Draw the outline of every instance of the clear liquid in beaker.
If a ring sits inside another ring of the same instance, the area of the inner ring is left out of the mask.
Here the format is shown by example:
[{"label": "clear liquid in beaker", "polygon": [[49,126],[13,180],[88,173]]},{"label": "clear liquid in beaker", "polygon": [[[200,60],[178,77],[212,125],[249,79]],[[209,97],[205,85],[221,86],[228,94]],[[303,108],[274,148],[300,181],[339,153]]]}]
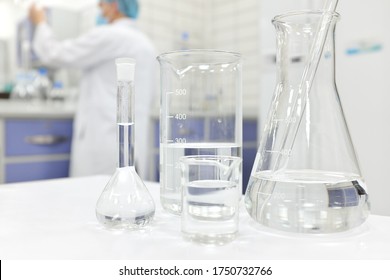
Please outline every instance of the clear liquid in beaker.
[{"label": "clear liquid in beaker", "polygon": [[238,203],[240,194],[236,183],[222,180],[199,180],[190,182],[185,188],[183,195],[182,230],[185,238],[201,243],[212,244],[224,244],[233,240],[236,236],[238,229]]},{"label": "clear liquid in beaker", "polygon": [[368,198],[363,181],[358,175],[314,170],[287,170],[283,174],[273,175],[266,171],[257,173],[252,176],[247,191],[245,202],[248,212],[257,222],[275,229],[294,232],[309,233],[327,233],[348,230],[360,224],[367,218],[369,211],[367,202]]},{"label": "clear liquid in beaker", "polygon": [[185,205],[188,209],[189,215],[195,219],[210,221],[216,220],[221,221],[228,220],[232,218],[237,210],[235,201],[237,198],[238,186],[233,182],[218,180],[200,180],[191,182],[187,187],[187,195],[188,197]]}]

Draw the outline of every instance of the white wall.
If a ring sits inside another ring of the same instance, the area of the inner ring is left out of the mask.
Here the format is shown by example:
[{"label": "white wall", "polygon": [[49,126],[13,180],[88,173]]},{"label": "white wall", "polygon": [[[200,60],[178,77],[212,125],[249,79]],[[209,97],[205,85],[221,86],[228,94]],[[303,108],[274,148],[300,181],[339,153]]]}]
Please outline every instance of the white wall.
[{"label": "white wall", "polygon": [[[141,8],[138,23],[139,28],[148,34],[155,44],[158,52],[160,53],[187,48],[198,48],[202,47],[202,24],[204,20],[205,10],[205,0],[194,0],[188,1],[166,0],[162,1],[148,0],[139,0]],[[185,32],[189,33],[189,38],[187,42],[182,41],[182,33]]]},{"label": "white wall", "polygon": [[13,77],[13,73],[15,72],[15,44],[14,46],[15,30],[14,19],[16,16],[16,12],[10,2],[3,1],[2,3],[0,0],[0,45],[0,88],[2,88],[2,84],[10,82]]},{"label": "white wall", "polygon": [[[344,0],[339,3],[338,11],[341,15],[341,19],[338,25],[336,33],[336,42],[338,51],[336,76],[341,100],[343,105],[353,141],[359,158],[362,171],[367,183],[373,214],[390,215],[390,187],[387,183],[387,177],[389,173],[390,145],[390,126],[388,122],[390,118],[390,90],[386,82],[390,80],[390,52],[388,48],[390,44],[390,34],[389,30],[390,22],[388,15],[390,8],[390,0]],[[357,55],[346,55],[345,50],[351,47],[357,46],[361,44],[371,45],[378,44],[383,46],[382,51],[374,52],[368,52]]]},{"label": "white wall", "polygon": [[260,24],[260,19],[259,15],[260,9],[260,1],[254,0],[245,0],[241,1],[231,0],[216,0],[212,1],[208,1],[209,23],[208,21],[207,32],[208,39],[204,44],[206,48],[212,48],[221,49],[238,52],[242,54],[243,62],[243,105],[245,110],[256,111],[260,96],[259,92],[261,71],[260,32],[259,28]]},{"label": "white wall", "polygon": [[[259,37],[259,0],[193,0],[189,1],[167,0],[162,1],[146,0],[140,0],[141,8],[139,27],[151,37],[155,44],[159,53],[186,48],[197,48],[220,49],[239,52],[243,55],[243,94],[244,106],[256,108],[259,97],[260,58]],[[189,39],[186,44],[181,38],[183,32],[189,32]]]}]

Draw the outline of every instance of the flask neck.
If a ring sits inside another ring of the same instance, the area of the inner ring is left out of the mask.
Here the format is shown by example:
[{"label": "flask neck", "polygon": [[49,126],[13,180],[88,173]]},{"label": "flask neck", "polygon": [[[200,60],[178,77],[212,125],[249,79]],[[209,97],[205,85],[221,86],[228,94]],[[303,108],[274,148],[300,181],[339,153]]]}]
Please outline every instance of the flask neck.
[{"label": "flask neck", "polygon": [[119,168],[131,166],[134,166],[134,123],[134,85],[133,81],[118,81],[117,88],[117,137],[119,157],[118,158],[118,166]]},{"label": "flask neck", "polygon": [[[312,53],[316,39],[321,23],[321,17],[317,15],[314,18],[311,14],[295,15],[294,20],[278,21],[274,21],[274,25],[277,33],[277,65],[279,82],[294,87],[310,81],[301,81],[304,71],[307,71],[307,66],[311,63]],[[335,16],[330,18],[325,42],[317,69],[316,70],[315,77],[312,81],[314,83],[320,83],[327,86],[335,84],[335,42],[334,38],[335,30],[335,26],[339,17]]]}]

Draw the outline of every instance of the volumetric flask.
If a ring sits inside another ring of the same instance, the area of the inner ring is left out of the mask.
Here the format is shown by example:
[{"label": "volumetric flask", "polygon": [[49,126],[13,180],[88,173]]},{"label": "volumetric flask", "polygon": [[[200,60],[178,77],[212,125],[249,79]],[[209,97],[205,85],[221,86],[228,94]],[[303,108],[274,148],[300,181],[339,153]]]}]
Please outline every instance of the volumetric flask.
[{"label": "volumetric flask", "polygon": [[[275,17],[273,23],[276,28],[278,45],[277,58],[278,79],[273,100],[246,192],[245,203],[249,214],[259,223],[268,227],[284,231],[308,233],[326,233],[343,231],[358,226],[366,220],[369,212],[368,197],[339,97],[335,81],[335,66],[334,39],[335,25],[339,17],[337,13],[327,12],[326,16],[322,12],[295,12]],[[316,32],[324,17],[329,20],[327,35],[314,79],[302,81],[302,77],[310,77],[305,72],[310,64],[309,58]],[[308,87],[302,90],[302,86]]]},{"label": "volumetric flask", "polygon": [[117,124],[118,166],[99,198],[96,207],[96,215],[99,222],[106,227],[110,229],[122,229],[133,230],[140,229],[152,222],[155,212],[155,205],[153,199],[141,178],[137,174],[134,164],[134,125],[135,127],[134,108],[135,95],[134,85],[135,60],[128,58],[119,58],[116,60],[117,74]]},{"label": "volumetric flask", "polygon": [[[180,215],[181,209],[180,158],[184,156],[199,155],[232,156],[241,157],[242,149],[242,100],[241,77],[241,56],[236,53],[212,50],[189,50],[162,54],[157,58],[160,63],[161,81],[160,141],[160,165],[161,201],[163,208],[172,213]],[[240,181],[238,189],[242,190],[242,182]]]}]

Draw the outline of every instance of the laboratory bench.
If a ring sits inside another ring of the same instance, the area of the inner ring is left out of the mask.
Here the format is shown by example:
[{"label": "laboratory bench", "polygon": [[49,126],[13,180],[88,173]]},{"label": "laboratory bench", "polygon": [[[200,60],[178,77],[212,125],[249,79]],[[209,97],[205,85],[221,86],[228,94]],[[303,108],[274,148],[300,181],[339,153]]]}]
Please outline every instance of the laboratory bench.
[{"label": "laboratory bench", "polygon": [[353,259],[390,259],[390,217],[371,215],[365,223],[359,227],[343,233],[316,235],[287,233],[270,230],[255,223],[248,215],[241,200],[239,231],[238,237],[232,242],[223,246],[203,246],[184,240],[180,232],[180,217],[164,212],[159,201],[159,184],[150,182],[145,182],[156,203],[156,212],[153,224],[143,231],[127,231],[123,232],[108,230],[99,225],[95,216],[95,205],[105,185],[109,179],[109,175],[88,177],[70,178],[0,185],[0,259],[114,259],[136,259],[140,260],[153,259],[197,259],[201,260],[224,259],[236,259],[301,260],[311,259],[318,260]]},{"label": "laboratory bench", "polygon": [[0,183],[7,183],[64,177],[69,176],[69,171],[70,153],[75,105],[71,103],[45,102],[36,101],[32,102],[7,100],[0,100]]}]

